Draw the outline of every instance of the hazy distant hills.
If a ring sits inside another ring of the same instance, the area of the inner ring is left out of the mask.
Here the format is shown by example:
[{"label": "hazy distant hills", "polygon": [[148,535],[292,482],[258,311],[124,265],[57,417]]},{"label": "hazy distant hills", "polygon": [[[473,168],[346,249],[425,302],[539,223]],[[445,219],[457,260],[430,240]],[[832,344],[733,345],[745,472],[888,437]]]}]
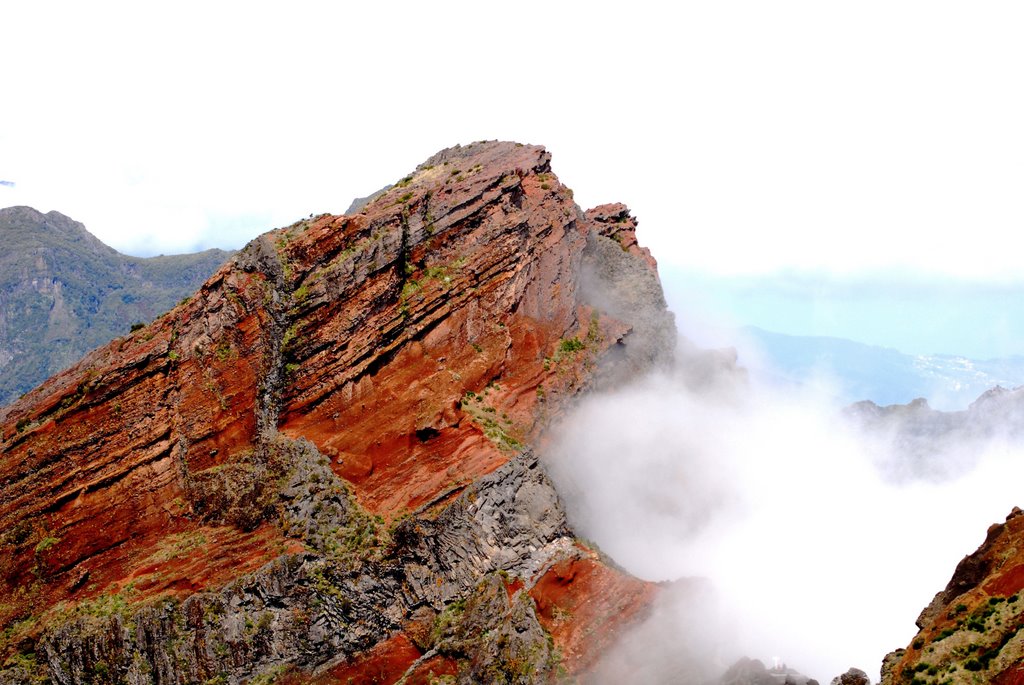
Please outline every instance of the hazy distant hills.
[{"label": "hazy distant hills", "polygon": [[1014,387],[1024,384],[1024,356],[985,360],[977,360],[948,355],[910,355],[892,349],[863,344],[840,338],[785,335],[747,326],[742,331],[746,340],[739,345],[740,361],[756,373],[781,383],[801,383],[818,376],[834,382],[841,399],[848,402],[870,400],[882,405],[908,402],[919,397],[927,398],[931,406],[940,409],[963,409],[987,390],[995,386]]},{"label": "hazy distant hills", "polygon": [[0,208],[0,329],[0,405],[6,405],[53,374],[75,362],[88,351],[130,330],[132,322],[149,322],[191,293],[231,254],[218,249],[195,254],[144,258],[126,256],[102,243],[77,222],[57,212],[41,213],[29,207]]},{"label": "hazy distant hills", "polygon": [[[231,253],[217,249],[194,254],[140,258],[123,255],[91,235],[81,224],[57,212],[43,214],[29,207],[0,208],[0,235],[5,249],[0,254],[0,406],[8,403],[101,344],[128,332],[133,322],[149,322],[195,290]],[[786,335],[746,326],[739,347],[740,363],[763,377],[785,384],[803,383],[813,378],[826,378],[834,384],[842,402],[870,400],[882,405],[908,402],[924,396],[935,409],[962,409],[993,386],[1015,387],[1024,384],[1024,356],[983,360],[947,355],[914,355],[840,338]]]}]

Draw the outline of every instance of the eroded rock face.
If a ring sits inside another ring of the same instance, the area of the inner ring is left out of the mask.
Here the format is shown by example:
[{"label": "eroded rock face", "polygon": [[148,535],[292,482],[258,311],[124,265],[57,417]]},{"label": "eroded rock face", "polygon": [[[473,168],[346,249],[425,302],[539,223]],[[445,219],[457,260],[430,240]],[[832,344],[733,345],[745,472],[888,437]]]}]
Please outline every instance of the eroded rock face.
[{"label": "eroded rock face", "polygon": [[[443,676],[474,683],[485,674],[499,682],[537,682],[558,672],[585,673],[598,649],[650,604],[656,589],[613,569],[575,541],[556,493],[528,446],[543,447],[545,430],[584,390],[665,362],[675,343],[653,262],[635,243],[634,221],[622,206],[583,214],[553,173],[545,149],[511,143],[483,143],[443,151],[347,216],[322,216],[260,236],[217,272],[191,299],[152,324],[95,352],[0,413],[0,628],[4,628],[0,682],[242,683],[257,676],[283,682],[426,682]],[[566,626],[557,607],[577,607],[578,619]],[[603,596],[610,591],[632,601],[626,612]]]},{"label": "eroded rock face", "polygon": [[894,651],[886,657],[882,670],[882,685],[914,682],[983,683],[1014,684],[1024,682],[1024,597],[1024,515],[1015,507],[1004,523],[991,526],[985,540],[978,550],[961,561],[946,588],[939,592],[917,620],[920,631],[907,648]]}]

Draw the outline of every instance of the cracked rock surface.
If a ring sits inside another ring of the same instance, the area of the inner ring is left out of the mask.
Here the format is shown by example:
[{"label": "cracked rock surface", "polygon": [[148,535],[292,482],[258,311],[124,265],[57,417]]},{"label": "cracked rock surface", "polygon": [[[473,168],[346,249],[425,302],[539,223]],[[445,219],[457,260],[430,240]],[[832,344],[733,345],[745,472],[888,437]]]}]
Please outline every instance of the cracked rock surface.
[{"label": "cracked rock surface", "polygon": [[[635,243],[635,221],[621,204],[583,213],[551,169],[551,157],[542,147],[494,142],[444,150],[345,216],[320,215],[262,235],[234,256],[190,298],[151,324],[95,351],[0,413],[0,683],[346,683],[377,673],[382,682],[426,683],[442,677],[464,682],[536,682],[586,671],[623,625],[641,616],[657,595],[653,586],[625,575],[576,540],[534,450],[543,448],[546,432],[582,394],[666,362],[674,348],[674,330],[650,255]],[[608,599],[628,599],[629,611]]]}]

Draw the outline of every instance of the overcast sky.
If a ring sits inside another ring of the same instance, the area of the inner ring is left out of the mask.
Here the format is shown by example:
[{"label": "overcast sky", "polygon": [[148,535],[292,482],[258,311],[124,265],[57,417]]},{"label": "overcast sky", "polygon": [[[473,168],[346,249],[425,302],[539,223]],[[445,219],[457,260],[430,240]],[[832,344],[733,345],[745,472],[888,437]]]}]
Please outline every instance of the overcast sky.
[{"label": "overcast sky", "polygon": [[986,279],[1015,277],[1020,256],[1012,246],[1024,216],[1024,91],[1022,87],[1024,12],[1019,3],[881,2],[814,2],[682,2],[669,9],[650,3],[319,3],[6,3],[0,47],[4,105],[0,110],[0,181],[0,205],[26,204],[71,215],[121,251],[143,254],[240,245],[260,232],[315,212],[342,212],[351,200],[398,178],[442,146],[495,138],[545,144],[553,153],[555,170],[583,205],[624,200],[641,219],[641,237],[663,262],[720,274],[771,273],[784,268],[849,274],[888,268]]}]

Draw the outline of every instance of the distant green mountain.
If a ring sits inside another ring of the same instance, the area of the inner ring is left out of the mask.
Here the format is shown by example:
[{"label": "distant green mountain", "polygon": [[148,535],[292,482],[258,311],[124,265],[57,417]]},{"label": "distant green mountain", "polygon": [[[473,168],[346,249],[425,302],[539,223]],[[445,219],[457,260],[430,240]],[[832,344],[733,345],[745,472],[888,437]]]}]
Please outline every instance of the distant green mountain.
[{"label": "distant green mountain", "polygon": [[130,331],[133,322],[147,323],[196,290],[231,254],[219,249],[194,254],[140,258],[123,255],[91,235],[83,225],[57,212],[41,213],[29,207],[0,208],[0,406],[6,405],[50,376],[71,365],[90,350]]}]

